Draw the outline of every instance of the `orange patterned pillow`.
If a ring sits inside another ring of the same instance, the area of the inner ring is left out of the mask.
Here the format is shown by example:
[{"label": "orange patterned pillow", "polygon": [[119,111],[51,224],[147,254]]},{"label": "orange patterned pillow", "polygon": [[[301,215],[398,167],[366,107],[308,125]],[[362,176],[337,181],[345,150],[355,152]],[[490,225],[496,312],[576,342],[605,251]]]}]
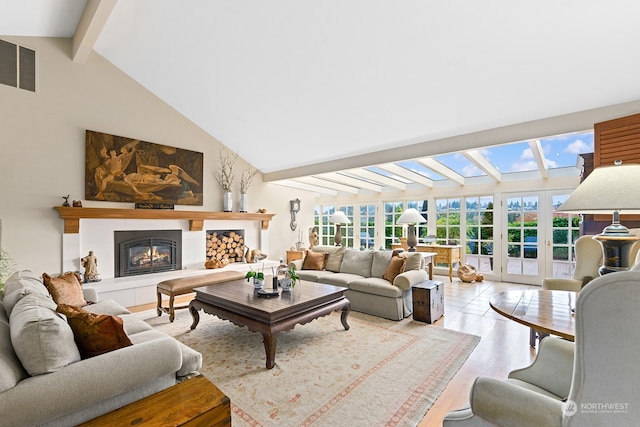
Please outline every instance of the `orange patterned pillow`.
[{"label": "orange patterned pillow", "polygon": [[406,258],[399,256],[392,256],[390,263],[382,277],[384,279],[392,283],[397,275],[403,272],[406,262]]},{"label": "orange patterned pillow", "polygon": [[88,312],[81,308],[63,304],[58,306],[57,311],[65,315],[73,332],[76,343],[83,359],[89,358],[95,356],[132,345],[123,328],[123,320],[119,317],[111,315],[99,314]]},{"label": "orange patterned pillow", "polygon": [[56,304],[65,304],[78,307],[84,306],[88,304],[84,297],[81,284],[81,279],[78,273],[68,272],[56,278],[49,276],[46,272],[42,275],[44,283]]},{"label": "orange patterned pillow", "polygon": [[306,254],[302,266],[302,270],[325,270],[326,262],[328,257],[328,253],[320,252],[314,252],[310,250],[306,250]]}]

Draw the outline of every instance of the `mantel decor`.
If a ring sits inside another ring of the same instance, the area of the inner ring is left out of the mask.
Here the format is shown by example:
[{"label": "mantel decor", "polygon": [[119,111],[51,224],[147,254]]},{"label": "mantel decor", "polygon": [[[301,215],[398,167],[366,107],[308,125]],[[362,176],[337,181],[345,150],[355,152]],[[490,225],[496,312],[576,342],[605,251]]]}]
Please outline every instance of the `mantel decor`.
[{"label": "mantel decor", "polygon": [[180,220],[189,220],[189,231],[203,231],[204,220],[253,220],[261,222],[261,229],[266,230],[268,229],[270,221],[275,214],[257,213],[244,213],[222,212],[161,210],[106,208],[78,208],[58,206],[53,208],[58,211],[59,215],[64,221],[64,234],[75,234],[79,233],[80,225],[80,220],[89,218],[96,219],[137,219]]},{"label": "mantel decor", "polygon": [[87,130],[86,135],[85,160],[85,199],[92,200],[123,202],[137,202],[155,204],[203,205],[203,153],[153,143],[130,138]]}]

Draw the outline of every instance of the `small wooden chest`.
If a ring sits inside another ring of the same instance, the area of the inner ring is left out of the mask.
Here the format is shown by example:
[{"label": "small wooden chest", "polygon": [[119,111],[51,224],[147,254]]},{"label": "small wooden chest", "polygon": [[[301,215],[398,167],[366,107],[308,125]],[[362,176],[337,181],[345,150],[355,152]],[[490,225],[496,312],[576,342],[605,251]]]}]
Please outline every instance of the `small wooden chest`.
[{"label": "small wooden chest", "polygon": [[444,295],[443,282],[428,280],[412,286],[413,310],[413,320],[432,323],[444,315]]}]

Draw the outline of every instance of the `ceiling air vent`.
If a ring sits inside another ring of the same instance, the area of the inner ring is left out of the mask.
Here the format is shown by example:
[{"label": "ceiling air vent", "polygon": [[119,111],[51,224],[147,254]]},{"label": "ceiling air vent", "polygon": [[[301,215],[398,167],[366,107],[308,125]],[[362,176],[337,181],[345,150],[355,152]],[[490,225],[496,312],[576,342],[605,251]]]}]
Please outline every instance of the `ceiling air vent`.
[{"label": "ceiling air vent", "polygon": [[6,85],[30,91],[35,92],[35,74],[36,64],[35,51],[0,39],[0,84]]}]

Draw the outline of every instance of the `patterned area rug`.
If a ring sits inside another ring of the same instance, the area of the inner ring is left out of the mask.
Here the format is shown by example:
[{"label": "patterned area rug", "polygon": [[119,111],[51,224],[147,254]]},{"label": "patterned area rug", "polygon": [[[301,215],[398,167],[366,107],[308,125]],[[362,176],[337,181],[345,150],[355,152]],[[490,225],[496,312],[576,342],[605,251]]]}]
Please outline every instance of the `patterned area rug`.
[{"label": "patterned area rug", "polygon": [[157,318],[154,310],[137,314],[156,328],[169,334],[203,354],[204,363],[201,372],[230,398],[232,407],[232,423],[235,427],[258,426],[379,426],[416,426],[479,342],[479,337],[448,330],[409,319],[396,322],[351,311],[348,321],[351,329],[345,332],[337,312],[280,334],[277,344],[276,366],[270,370],[265,369],[265,354],[261,335],[201,312],[200,322],[195,330],[190,331],[191,317],[188,310],[177,310],[175,323],[169,323],[167,314]]}]

